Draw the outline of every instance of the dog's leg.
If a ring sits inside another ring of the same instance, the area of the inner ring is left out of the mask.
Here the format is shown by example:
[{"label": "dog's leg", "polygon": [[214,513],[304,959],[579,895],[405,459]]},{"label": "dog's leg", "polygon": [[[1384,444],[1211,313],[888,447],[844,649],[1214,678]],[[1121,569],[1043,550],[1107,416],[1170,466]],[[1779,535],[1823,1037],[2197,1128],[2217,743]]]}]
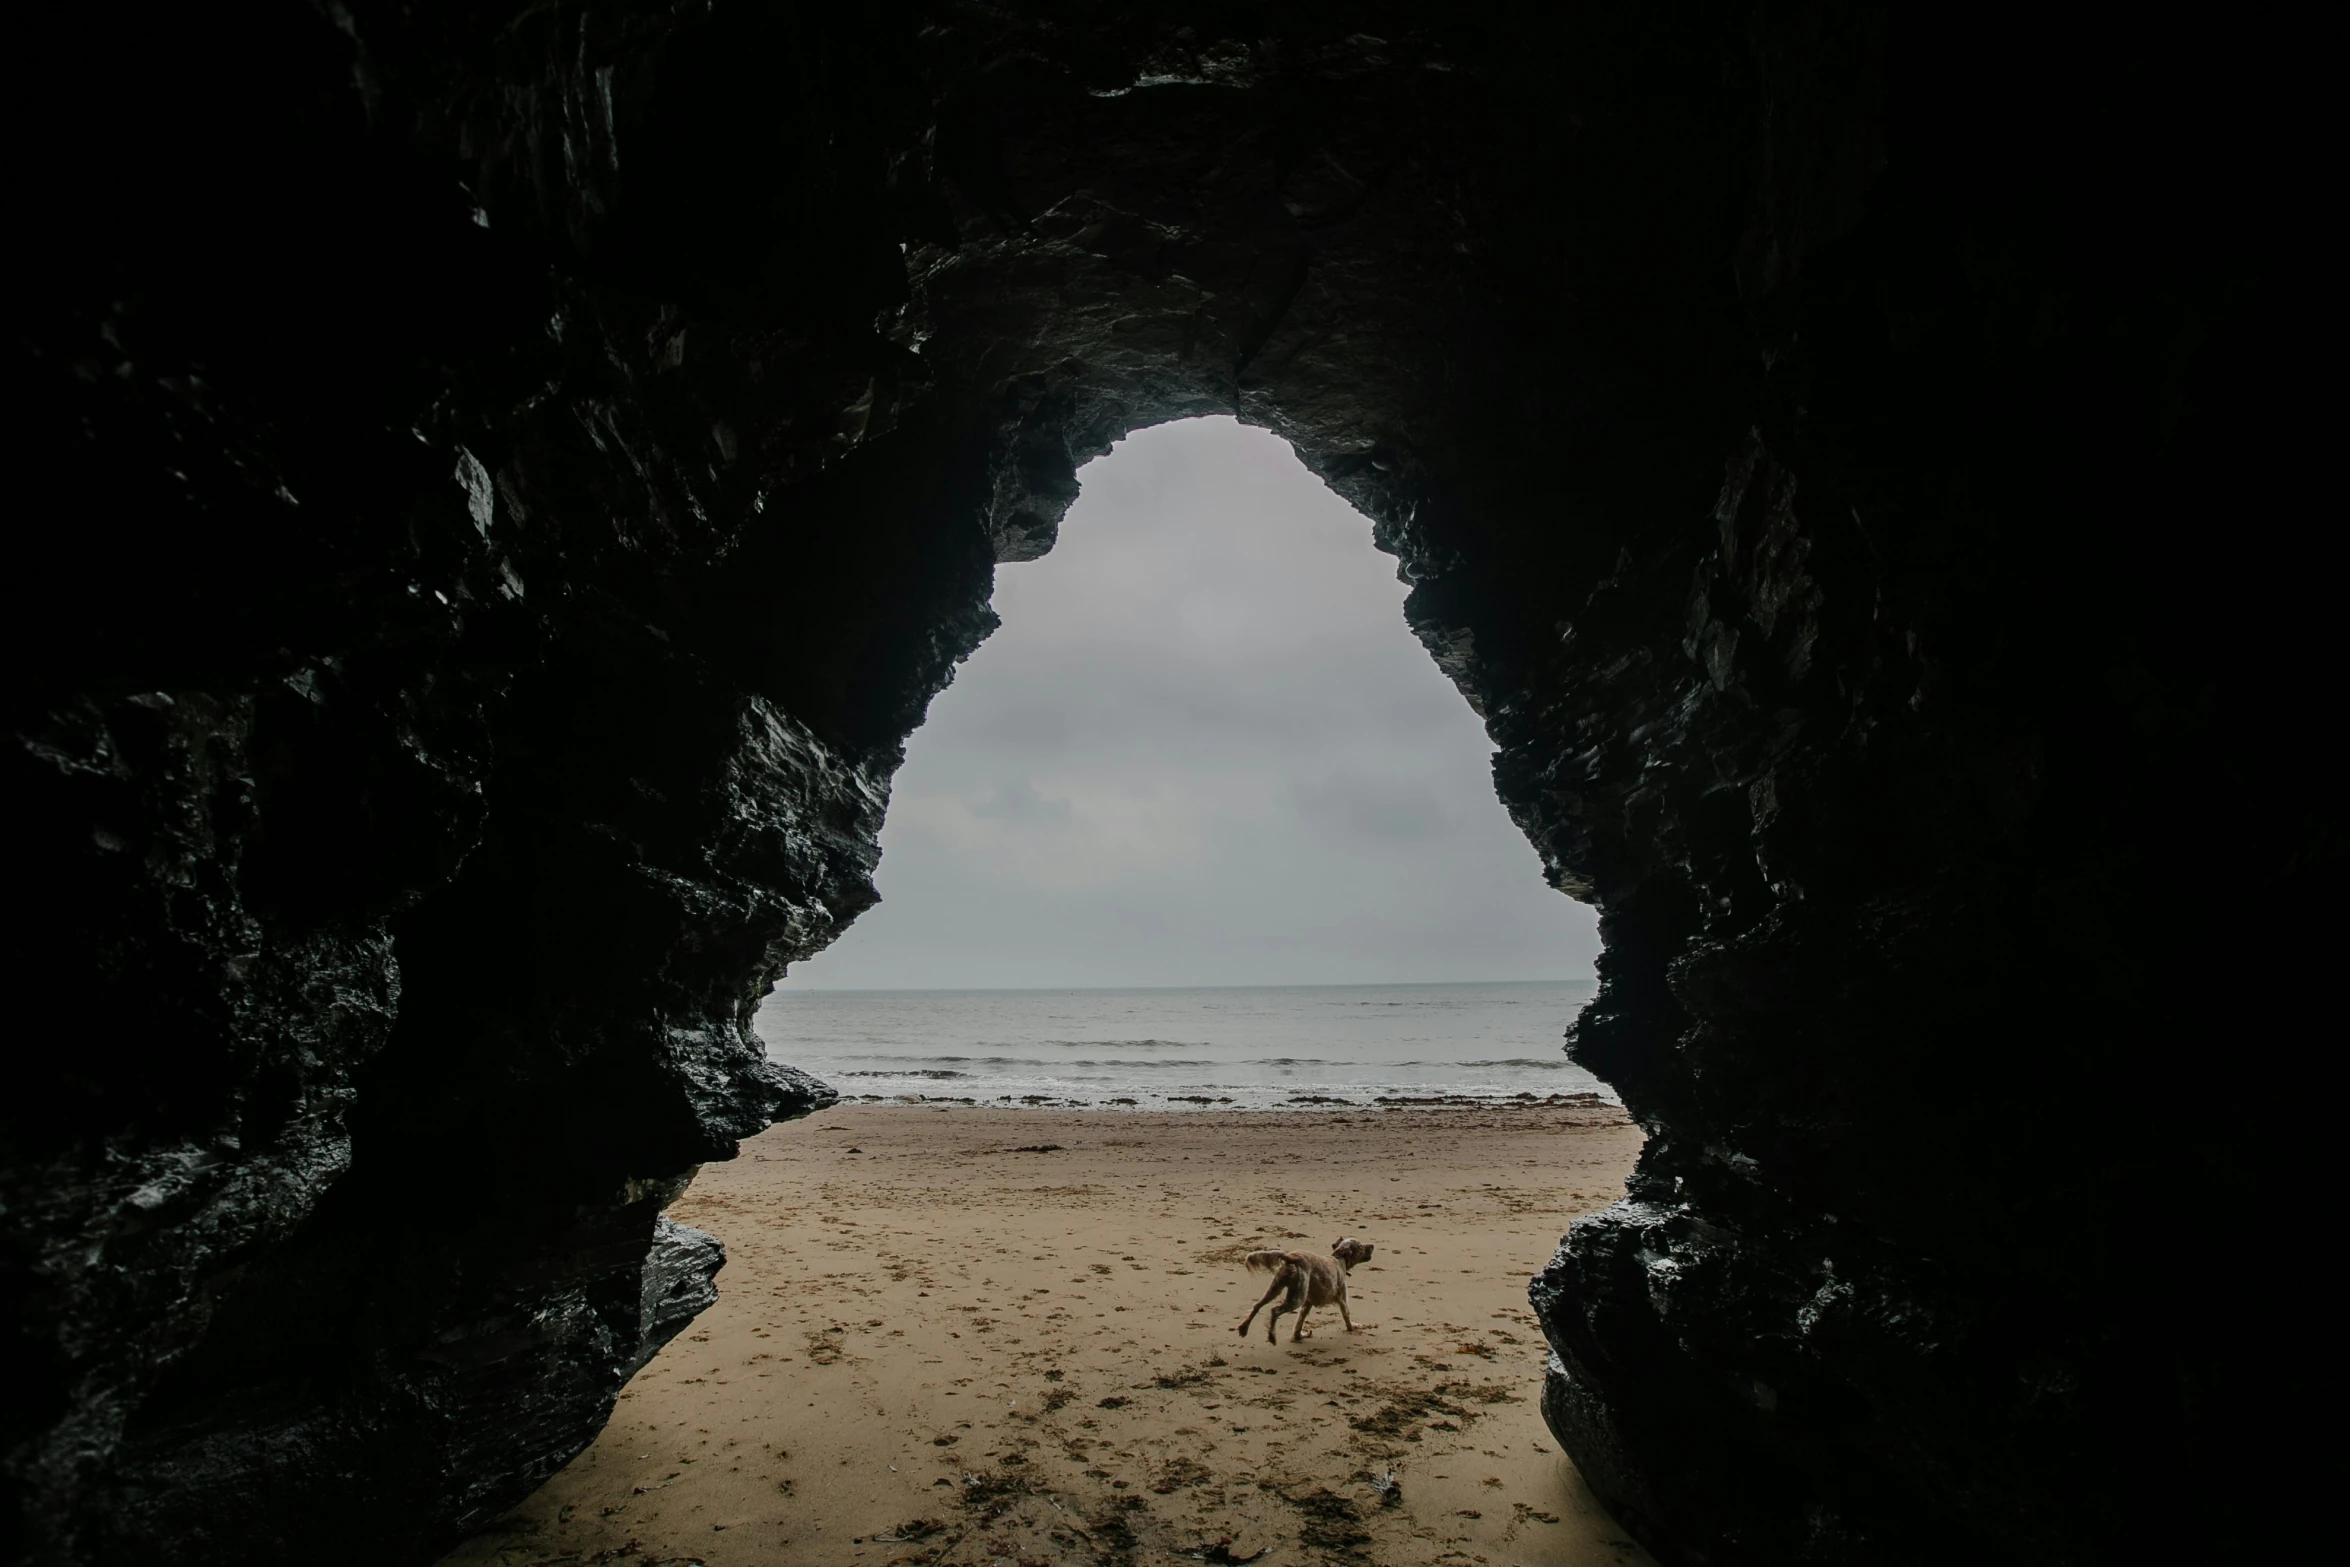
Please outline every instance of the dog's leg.
[{"label": "dog's leg", "polygon": [[1299,1308],[1300,1293],[1292,1289],[1274,1309],[1268,1320],[1268,1344],[1278,1343],[1277,1335],[1278,1322],[1281,1315]]},{"label": "dog's leg", "polygon": [[1345,1285],[1342,1280],[1338,1293],[1336,1303],[1341,1313],[1346,1332],[1350,1334],[1356,1331],[1352,1322]]},{"label": "dog's leg", "polygon": [[1308,1317],[1312,1308],[1310,1299],[1308,1304],[1300,1307],[1297,1321],[1293,1328],[1292,1341],[1293,1345],[1304,1336]]},{"label": "dog's leg", "polygon": [[1283,1280],[1277,1276],[1264,1295],[1251,1311],[1237,1330],[1240,1336],[1246,1337],[1256,1315],[1285,1288]]}]

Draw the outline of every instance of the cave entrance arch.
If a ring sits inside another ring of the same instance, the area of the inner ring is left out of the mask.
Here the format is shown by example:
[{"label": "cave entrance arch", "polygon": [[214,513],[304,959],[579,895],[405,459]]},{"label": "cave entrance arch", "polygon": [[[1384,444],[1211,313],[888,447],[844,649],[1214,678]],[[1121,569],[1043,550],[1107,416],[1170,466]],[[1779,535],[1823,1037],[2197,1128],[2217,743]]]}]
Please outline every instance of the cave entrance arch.
[{"label": "cave entrance arch", "polygon": [[[788,989],[948,989],[1346,984],[1589,978],[1597,941],[1587,911],[1543,888],[1539,864],[1492,795],[1491,746],[1475,716],[1407,630],[1392,561],[1370,547],[1368,523],[1320,483],[1277,438],[1228,419],[1190,419],[1136,432],[1080,471],[1082,491],[1050,556],[996,569],[992,606],[1002,623],[933,701],[894,779],[877,884],[885,900],[822,953],[795,968]],[[791,1060],[784,1013],[770,1006],[768,1031]]]}]

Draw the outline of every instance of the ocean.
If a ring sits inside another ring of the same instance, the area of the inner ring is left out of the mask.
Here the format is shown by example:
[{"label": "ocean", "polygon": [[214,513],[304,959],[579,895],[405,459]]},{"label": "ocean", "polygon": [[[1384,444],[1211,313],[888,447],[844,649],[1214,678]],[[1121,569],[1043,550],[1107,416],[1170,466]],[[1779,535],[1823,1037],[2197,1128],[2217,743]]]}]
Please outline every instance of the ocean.
[{"label": "ocean", "polygon": [[755,1023],[772,1059],[807,1069],[855,1101],[1145,1109],[1293,1109],[1313,1106],[1518,1101],[1587,1096],[1618,1103],[1604,1084],[1565,1057],[1560,1036],[1595,991],[1593,980],[1551,982],[1141,989],[979,990],[779,990],[765,999]]}]

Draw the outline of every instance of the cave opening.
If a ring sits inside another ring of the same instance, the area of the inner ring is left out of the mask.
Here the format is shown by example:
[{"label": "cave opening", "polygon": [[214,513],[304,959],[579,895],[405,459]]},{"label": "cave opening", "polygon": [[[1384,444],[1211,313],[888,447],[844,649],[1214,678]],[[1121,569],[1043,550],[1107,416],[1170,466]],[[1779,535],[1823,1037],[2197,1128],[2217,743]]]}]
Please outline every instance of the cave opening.
[{"label": "cave opening", "polygon": [[[671,1197],[662,1222],[727,1246],[714,1297],[692,1327],[637,1369],[595,1444],[447,1560],[472,1567],[529,1538],[537,1551],[584,1555],[693,1537],[706,1512],[734,1550],[810,1554],[822,1531],[898,1543],[970,1526],[972,1489],[1015,1484],[1057,1501],[992,1512],[995,1556],[1063,1560],[1058,1508],[1097,1523],[1130,1483],[1169,1496],[1238,1465],[1261,1479],[1310,1424],[1251,1396],[1257,1375],[1328,1380],[1333,1403],[1360,1404],[1347,1367],[1411,1361],[1376,1384],[1437,1423],[1414,1435],[1415,1507],[1452,1520],[1447,1544],[1498,1547],[1504,1515],[1482,1523],[1488,1482],[1590,1545],[1617,1531],[1550,1453],[1534,1400],[1490,1379],[1470,1406],[1448,1394],[1449,1354],[1530,1383],[1533,1332],[1521,1282],[1555,1246],[1556,1217],[1618,1196],[1639,1136],[1558,1038],[1591,993],[1594,917],[1543,883],[1541,863],[1496,798],[1484,725],[1408,626],[1393,557],[1372,547],[1371,525],[1270,432],[1213,415],[1141,428],[1084,466],[1050,552],[995,567],[992,631],[933,698],[893,777],[875,884],[885,897],[778,986],[755,1020],[772,1058],[831,1082],[841,1103],[758,1136]],[[1233,1345],[1233,1266],[1251,1246],[1290,1247],[1320,1225],[1379,1235],[1389,1260],[1356,1280],[1370,1341]],[[1273,1542],[1293,1531],[1289,1481],[1260,1498],[1202,1490],[1189,1520],[1131,1517],[1129,1528]],[[1403,1451],[1377,1421],[1349,1438],[1391,1468]],[[1575,1171],[1571,1186],[1525,1188],[1533,1154]],[[1110,1107],[1185,1113],[1195,1131]],[[1432,1255],[1426,1226],[1444,1216],[1456,1226]],[[1199,1435],[1225,1402],[1253,1411]],[[1231,1106],[1287,1115],[1215,1120]]]},{"label": "cave opening", "polygon": [[[893,781],[875,883],[883,900],[823,951],[799,960],[761,1009],[756,1025],[772,1052],[864,1101],[895,1096],[1061,1103],[1360,1102],[1381,1094],[1606,1092],[1562,1057],[1559,1037],[1591,992],[1596,916],[1544,886],[1541,865],[1493,794],[1490,739],[1408,628],[1393,559],[1372,548],[1370,525],[1269,432],[1213,415],[1138,430],[1078,471],[1079,492],[1047,556],[996,567],[992,607],[1002,622],[933,700]],[[1272,995],[1211,999],[1205,991],[1436,985],[1459,1007],[1509,1015],[1454,1016],[1449,1035],[1345,1033],[1313,1017],[1363,1015],[1331,995],[1277,1027]],[[1162,1071],[1097,1059],[1038,1059],[1069,1032],[1192,1040]]]}]

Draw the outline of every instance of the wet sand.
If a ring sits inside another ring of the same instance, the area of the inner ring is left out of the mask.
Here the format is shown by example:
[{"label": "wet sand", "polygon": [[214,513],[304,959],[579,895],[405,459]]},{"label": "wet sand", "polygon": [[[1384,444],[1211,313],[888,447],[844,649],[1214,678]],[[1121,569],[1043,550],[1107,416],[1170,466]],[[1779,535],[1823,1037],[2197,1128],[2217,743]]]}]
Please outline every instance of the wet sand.
[{"label": "wet sand", "polygon": [[[1553,1564],[1633,1564],[1649,1560],[1596,1505],[1543,1426],[1537,1407],[1544,1352],[1524,1291],[1571,1217],[1615,1200],[1641,1135],[1609,1106],[1516,1109],[1160,1114],[878,1106],[840,1109],[763,1133],[734,1162],[707,1167],[670,1212],[727,1242],[719,1302],[634,1379],[602,1437],[519,1509],[447,1557],[449,1564],[1000,1564],[1004,1567],[1208,1561]],[[1331,1309],[1316,1310],[1303,1343],[1233,1331],[1269,1282],[1239,1261],[1257,1247],[1325,1252],[1342,1233],[1373,1241],[1378,1254],[1350,1277],[1354,1335]]]}]

